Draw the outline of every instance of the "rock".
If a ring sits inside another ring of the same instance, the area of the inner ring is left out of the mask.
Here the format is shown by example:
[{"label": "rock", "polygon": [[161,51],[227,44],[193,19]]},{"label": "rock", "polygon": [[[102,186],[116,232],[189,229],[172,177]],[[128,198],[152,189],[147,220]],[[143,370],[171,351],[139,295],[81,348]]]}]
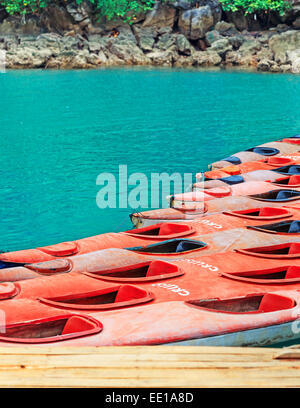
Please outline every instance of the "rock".
[{"label": "rock", "polygon": [[146,16],[144,23],[141,25],[144,27],[153,27],[151,26],[160,27],[166,27],[168,26],[173,27],[175,20],[176,11],[173,7],[163,6],[162,6],[160,2],[156,2],[154,8],[147,13]]},{"label": "rock", "polygon": [[164,51],[155,49],[154,51],[146,55],[150,58],[150,59],[153,65],[166,66],[172,66],[174,61],[177,60],[178,56],[174,51],[170,50],[168,50]]},{"label": "rock", "polygon": [[115,43],[112,43],[109,49],[110,52],[115,55],[118,59],[123,60],[126,64],[137,65],[145,65],[149,63],[149,58],[143,54],[143,53],[140,48],[136,45],[132,44],[118,44],[117,42],[113,42]]},{"label": "rock", "polygon": [[28,47],[24,47],[13,51],[8,51],[6,54],[6,62],[8,68],[37,68],[44,67],[47,63],[48,60],[52,55],[51,51],[46,49],[40,50],[33,48]]},{"label": "rock", "polygon": [[181,0],[177,1],[171,1],[169,4],[174,7],[180,9],[187,10],[191,8],[194,8],[199,2],[196,0]]},{"label": "rock", "polygon": [[282,64],[284,65],[280,65],[280,68],[281,72],[285,73],[286,72],[290,72],[291,70],[291,65],[289,64]]},{"label": "rock", "polygon": [[257,54],[257,59],[258,61],[267,60],[273,60],[274,55],[272,51],[268,48],[262,48]]},{"label": "rock", "polygon": [[285,64],[287,61],[287,51],[292,51],[300,48],[300,31],[291,30],[283,33],[272,36],[269,41],[269,47],[273,52],[275,61],[280,64]]},{"label": "rock", "polygon": [[240,65],[241,61],[241,56],[238,52],[234,51],[230,51],[226,53],[225,60],[225,64],[228,65]]},{"label": "rock", "polygon": [[200,39],[199,41],[198,39],[197,45],[200,50],[205,51],[207,50],[207,46],[206,42],[202,39]]},{"label": "rock", "polygon": [[232,46],[228,40],[228,39],[223,38],[223,39],[218,40],[213,43],[210,49],[216,52],[220,55],[224,55],[227,52],[232,50]]},{"label": "rock", "polygon": [[296,73],[300,73],[300,47],[299,49],[292,51],[288,51],[287,54],[288,60],[291,64],[291,72]]},{"label": "rock", "polygon": [[222,59],[217,52],[213,51],[197,51],[192,55],[193,61],[193,65],[198,66],[216,66],[220,64],[222,60]]},{"label": "rock", "polygon": [[151,51],[153,48],[157,34],[156,30],[151,27],[141,28],[137,26],[133,26],[133,30],[135,34],[136,39],[139,46],[143,51]]},{"label": "rock", "polygon": [[33,34],[37,35],[41,33],[41,28],[38,23],[37,19],[33,17],[27,17],[23,23],[21,19],[22,18],[18,18],[12,17],[11,16],[6,19],[0,24],[0,35],[11,35],[22,34],[20,35],[27,34]]},{"label": "rock", "polygon": [[94,53],[98,53],[101,49],[101,44],[97,42],[89,42],[88,45],[88,49],[89,47],[90,52]]},{"label": "rock", "polygon": [[118,27],[117,26],[117,30],[119,33],[118,35],[115,39],[114,37],[114,41],[118,43],[118,44],[122,44],[127,45],[131,43],[136,45],[137,43],[136,37],[135,36],[129,25],[124,26]]},{"label": "rock", "polygon": [[198,7],[209,6],[211,10],[213,17],[214,21],[214,25],[218,23],[221,19],[222,13],[222,8],[218,0],[199,0],[195,3]]},{"label": "rock", "polygon": [[234,25],[234,24],[223,21],[219,21],[215,26],[214,29],[224,36],[228,36],[238,34],[238,32]]},{"label": "rock", "polygon": [[268,44],[269,39],[273,35],[269,33],[271,32],[263,32],[262,34],[261,32],[257,38],[258,41],[262,44]]},{"label": "rock", "polygon": [[277,72],[281,72],[281,69],[279,65],[273,61],[272,60],[272,64],[270,68],[270,72],[277,73]]},{"label": "rock", "polygon": [[219,31],[215,30],[208,31],[205,36],[206,41],[209,46],[211,46],[214,42],[223,38],[222,35],[220,35]]},{"label": "rock", "polygon": [[72,16],[68,13],[66,8],[55,5],[49,5],[45,11],[41,14],[40,19],[40,24],[45,30],[50,31],[55,30],[61,33],[64,31],[69,31],[73,29],[74,20]]},{"label": "rock", "polygon": [[268,60],[264,59],[260,61],[257,66],[257,70],[260,71],[269,71],[271,66],[272,66],[272,62]]},{"label": "rock", "polygon": [[211,8],[209,6],[200,7],[195,9],[185,11],[180,13],[178,23],[179,30],[188,38],[194,40],[201,38],[203,38],[213,25],[214,24],[214,20]]},{"label": "rock", "polygon": [[248,54],[242,54],[239,49],[238,51],[230,51],[226,53],[225,59],[225,63],[229,65],[236,65],[248,67],[251,66],[257,66],[257,60],[256,55]]},{"label": "rock", "polygon": [[176,42],[177,50],[179,54],[190,55],[194,52],[194,48],[183,34],[179,34],[176,38]]},{"label": "rock", "polygon": [[171,34],[162,34],[164,35],[160,36],[159,40],[156,46],[159,49],[166,50],[173,46],[175,44],[176,40],[176,36]]},{"label": "rock", "polygon": [[175,62],[173,64],[174,67],[191,67],[193,64],[193,57],[191,56],[185,57],[187,56],[179,55]]},{"label": "rock", "polygon": [[261,45],[258,41],[254,40],[246,40],[241,46],[240,48],[240,52],[249,53],[254,53],[260,50],[262,46]]},{"label": "rock", "polygon": [[83,2],[79,5],[78,5],[75,3],[70,3],[66,5],[66,9],[67,11],[77,23],[89,20],[88,8],[87,4]]},{"label": "rock", "polygon": [[296,29],[300,29],[300,15],[293,23],[294,28]]},{"label": "rock", "polygon": [[248,23],[247,18],[242,11],[237,11],[235,12],[225,12],[226,17],[228,20],[228,21],[232,22],[235,27],[240,31],[247,30],[248,28]]},{"label": "rock", "polygon": [[228,40],[230,44],[231,44],[234,49],[237,49],[244,43],[245,39],[242,35],[233,35],[235,36],[228,37]]}]

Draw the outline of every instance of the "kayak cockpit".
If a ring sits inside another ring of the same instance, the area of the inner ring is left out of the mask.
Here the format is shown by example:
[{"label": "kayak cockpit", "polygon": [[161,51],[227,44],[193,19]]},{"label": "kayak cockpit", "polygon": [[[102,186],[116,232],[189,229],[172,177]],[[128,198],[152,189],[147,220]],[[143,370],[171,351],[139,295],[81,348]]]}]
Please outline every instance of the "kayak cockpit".
[{"label": "kayak cockpit", "polygon": [[124,234],[132,236],[137,236],[140,238],[150,239],[153,238],[160,239],[173,238],[190,235],[194,233],[195,231],[193,227],[185,224],[171,223],[162,223],[160,224],[156,224],[141,228],[130,230],[123,233]]},{"label": "kayak cockpit", "polygon": [[236,249],[235,251],[243,254],[252,256],[265,258],[284,259],[291,259],[300,257],[300,243],[294,242],[296,243],[285,243],[276,245],[260,247],[249,248],[243,249]]},{"label": "kayak cockpit", "polygon": [[281,234],[291,235],[292,234],[299,234],[300,232],[300,221],[296,220],[291,220],[293,221],[284,221],[272,224],[261,225],[257,226],[247,226],[248,229],[252,229],[266,233]]},{"label": "kayak cockpit", "polygon": [[175,254],[184,253],[201,250],[206,248],[207,244],[201,241],[182,239],[173,239],[153,244],[146,246],[141,246],[126,248],[125,249],[135,252],[151,254],[170,254],[168,255]]},{"label": "kayak cockpit", "polygon": [[265,313],[294,308],[296,302],[290,298],[275,294],[268,293],[260,295],[249,295],[241,297],[226,299],[218,299],[196,300],[188,301],[187,303],[202,309],[214,312],[239,314],[260,313]]},{"label": "kayak cockpit", "polygon": [[113,287],[102,289],[96,291],[79,293],[74,293],[59,297],[43,298],[38,299],[43,303],[56,307],[84,310],[100,310],[113,309],[141,304],[148,302],[154,299],[154,296],[149,292],[136,286],[128,285],[119,285]]},{"label": "kayak cockpit", "polygon": [[98,321],[90,317],[74,315],[69,315],[67,316],[57,316],[50,318],[15,324],[5,326],[5,332],[0,334],[0,340],[5,341],[19,343],[43,343],[54,342],[91,335],[101,332],[103,328],[102,324]]},{"label": "kayak cockpit", "polygon": [[274,190],[264,193],[252,195],[250,195],[247,197],[257,200],[261,201],[280,202],[285,202],[300,199],[300,193],[299,191],[291,190],[285,189],[287,190]]},{"label": "kayak cockpit", "polygon": [[232,272],[227,272],[229,273],[222,272],[220,276],[240,281],[259,284],[286,284],[300,282],[300,267],[296,266],[280,266],[282,267],[263,269],[246,271]]},{"label": "kayak cockpit", "polygon": [[141,282],[168,279],[180,276],[185,273],[176,265],[166,262],[158,260],[154,260],[124,267],[107,270],[92,272],[86,272],[85,274],[91,277],[101,279],[101,280],[118,281],[126,282],[135,281]]}]

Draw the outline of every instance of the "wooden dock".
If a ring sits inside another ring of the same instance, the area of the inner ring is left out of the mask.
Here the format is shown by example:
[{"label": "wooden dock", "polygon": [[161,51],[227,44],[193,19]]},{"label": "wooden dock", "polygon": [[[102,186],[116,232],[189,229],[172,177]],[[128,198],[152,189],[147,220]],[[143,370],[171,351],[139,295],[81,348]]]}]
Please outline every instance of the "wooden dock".
[{"label": "wooden dock", "polygon": [[31,347],[15,347],[0,348],[0,387],[131,387],[135,388],[144,387],[300,387],[300,350],[295,348],[278,349],[268,348],[203,347],[183,347],[179,346],[128,347],[72,348]]}]

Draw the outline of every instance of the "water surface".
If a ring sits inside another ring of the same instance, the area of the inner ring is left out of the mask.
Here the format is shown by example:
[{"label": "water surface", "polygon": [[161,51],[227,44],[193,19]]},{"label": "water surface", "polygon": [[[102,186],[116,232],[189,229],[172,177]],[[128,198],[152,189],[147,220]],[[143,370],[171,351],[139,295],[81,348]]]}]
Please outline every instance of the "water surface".
[{"label": "water surface", "polygon": [[119,164],[128,164],[128,172],[142,172],[149,176],[151,172],[196,172],[206,169],[209,163],[242,149],[297,133],[300,129],[300,77],[287,74],[277,75],[241,72],[126,68],[85,71],[12,71],[0,75],[0,142],[1,164],[0,170],[1,234],[0,250],[13,250],[34,247],[111,231],[117,231],[130,227],[129,215],[130,209],[112,209],[100,210],[96,204],[96,195],[99,189],[96,183],[96,176],[103,171],[117,173]]}]

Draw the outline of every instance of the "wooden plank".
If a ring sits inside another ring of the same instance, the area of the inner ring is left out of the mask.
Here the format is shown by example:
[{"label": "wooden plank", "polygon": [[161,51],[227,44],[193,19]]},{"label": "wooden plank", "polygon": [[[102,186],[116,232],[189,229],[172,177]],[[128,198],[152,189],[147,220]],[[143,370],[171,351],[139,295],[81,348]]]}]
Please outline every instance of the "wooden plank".
[{"label": "wooden plank", "polygon": [[166,347],[119,347],[71,348],[27,346],[0,348],[0,387],[150,387],[300,387],[300,359],[278,358],[281,352],[296,352],[297,350],[286,349],[217,347],[182,347],[178,346]]}]

